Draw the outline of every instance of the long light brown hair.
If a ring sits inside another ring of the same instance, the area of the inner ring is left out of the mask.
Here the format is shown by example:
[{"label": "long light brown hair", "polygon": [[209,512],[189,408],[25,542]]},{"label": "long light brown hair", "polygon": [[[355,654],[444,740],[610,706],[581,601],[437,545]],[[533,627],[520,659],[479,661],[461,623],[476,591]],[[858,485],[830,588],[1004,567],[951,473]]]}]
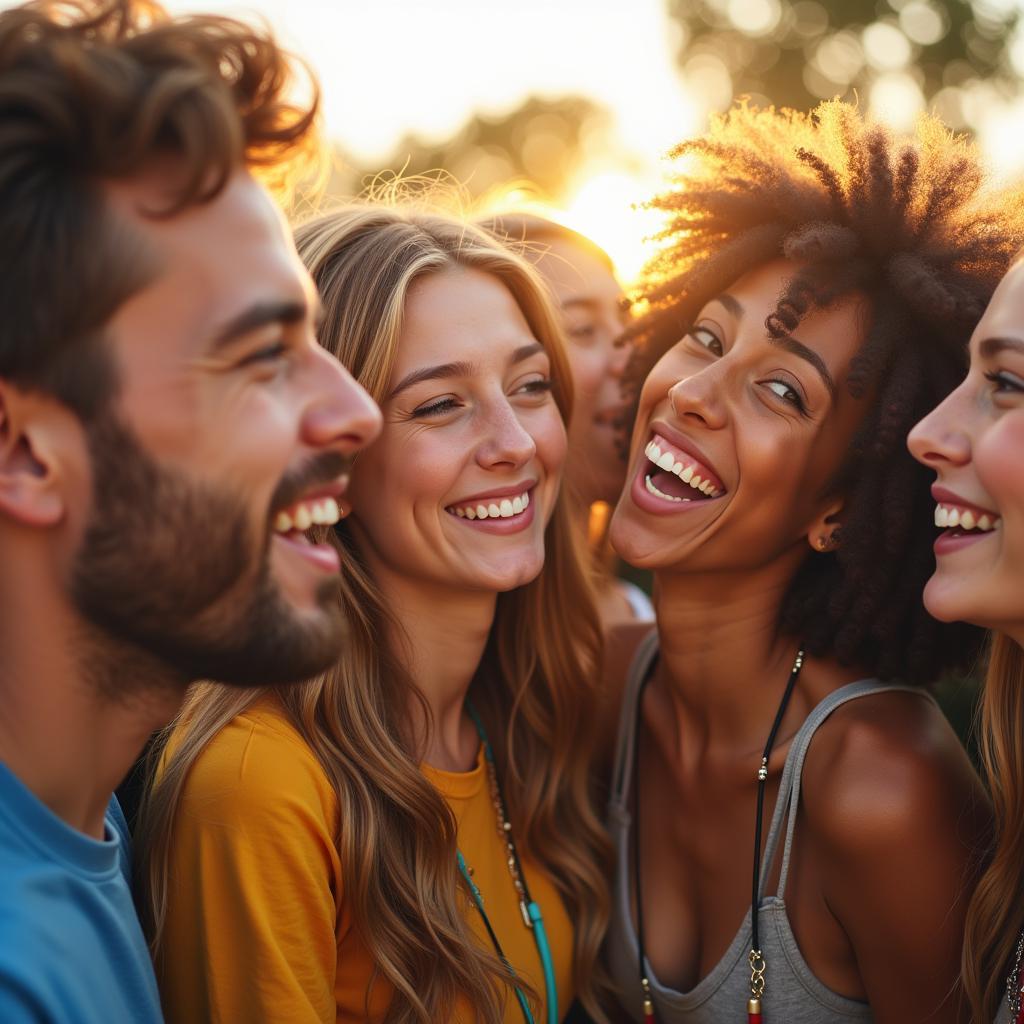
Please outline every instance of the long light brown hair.
[{"label": "long light brown hair", "polygon": [[[422,753],[412,735],[410,707],[426,704],[393,651],[379,640],[396,626],[350,532],[342,523],[334,538],[343,550],[343,605],[350,627],[343,656],[331,670],[311,682],[272,690],[285,714],[309,745],[338,795],[342,826],[337,842],[353,920],[376,966],[368,987],[381,977],[395,988],[385,1021],[424,1024],[451,1019],[456,998],[466,998],[480,1021],[498,1024],[509,992],[506,972],[493,954],[479,945],[459,908],[455,820],[445,801],[418,769]],[[601,976],[595,962],[608,917],[607,844],[593,801],[589,764],[595,716],[585,711],[592,701],[601,635],[569,514],[560,498],[545,533],[546,567],[537,580],[500,596],[487,647],[469,691],[491,739],[518,845],[550,875],[574,924],[574,981],[586,1006],[601,1019],[594,992]],[[531,267],[480,230],[445,216],[363,204],[323,215],[297,229],[297,245],[321,292],[325,313],[321,339],[379,403],[384,398],[394,365],[409,287],[420,277],[456,266],[474,267],[496,277],[509,289],[551,360],[554,399],[568,419],[571,390],[557,319]],[[141,817],[139,839],[143,913],[158,959],[168,896],[168,855],[175,814],[189,770],[219,729],[267,694],[205,683],[194,686],[178,719],[175,747]]]},{"label": "long light brown hair", "polygon": [[990,863],[974,894],[967,916],[962,970],[964,987],[976,1024],[987,1024],[995,1018],[1018,938],[1024,926],[1024,901],[1021,884],[1024,873],[1024,776],[1024,650],[1006,634],[996,633],[992,638],[989,662],[981,701],[979,747],[993,801],[996,823],[996,838]]}]

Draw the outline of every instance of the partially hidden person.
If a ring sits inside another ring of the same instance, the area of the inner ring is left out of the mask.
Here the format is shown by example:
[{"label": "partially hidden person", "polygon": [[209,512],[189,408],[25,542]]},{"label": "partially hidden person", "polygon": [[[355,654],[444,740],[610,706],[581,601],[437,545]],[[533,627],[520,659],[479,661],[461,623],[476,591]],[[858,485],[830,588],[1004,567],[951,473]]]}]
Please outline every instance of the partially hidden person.
[{"label": "partially hidden person", "polygon": [[634,619],[653,620],[654,611],[648,596],[637,584],[615,576],[615,557],[607,545],[608,518],[623,488],[626,468],[622,439],[630,430],[625,420],[630,410],[622,379],[631,351],[625,329],[631,324],[630,305],[615,274],[614,264],[608,254],[589,238],[557,222],[533,213],[507,212],[483,222],[488,229],[520,251],[536,267],[553,295],[566,337],[566,350],[573,379],[574,409],[568,432],[570,453],[566,473],[568,497],[575,507],[579,529],[586,535],[592,558],[599,613],[606,629]]},{"label": "partially hidden person", "polygon": [[968,909],[962,975],[974,1022],[1013,1024],[1024,1019],[1024,937],[1024,913],[1020,900],[1024,879],[1024,835],[1020,821],[1024,798],[1024,516],[1024,263],[1019,256],[996,290],[970,341],[970,368],[959,387],[910,432],[909,449],[935,476],[933,487],[936,568],[924,591],[925,606],[941,621],[970,621],[993,631],[981,702],[979,744],[995,809],[996,830],[989,863]]}]

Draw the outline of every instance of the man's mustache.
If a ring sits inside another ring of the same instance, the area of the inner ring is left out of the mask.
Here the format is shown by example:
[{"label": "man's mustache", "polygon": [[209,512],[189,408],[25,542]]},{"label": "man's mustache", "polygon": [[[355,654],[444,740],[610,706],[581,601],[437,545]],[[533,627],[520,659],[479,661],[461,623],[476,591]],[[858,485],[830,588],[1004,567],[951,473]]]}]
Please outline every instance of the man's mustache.
[{"label": "man's mustache", "polygon": [[321,485],[336,483],[340,477],[350,475],[353,457],[336,452],[328,452],[315,457],[298,469],[291,472],[283,478],[273,494],[270,504],[270,518],[272,519],[278,512],[291,506],[305,494]]}]

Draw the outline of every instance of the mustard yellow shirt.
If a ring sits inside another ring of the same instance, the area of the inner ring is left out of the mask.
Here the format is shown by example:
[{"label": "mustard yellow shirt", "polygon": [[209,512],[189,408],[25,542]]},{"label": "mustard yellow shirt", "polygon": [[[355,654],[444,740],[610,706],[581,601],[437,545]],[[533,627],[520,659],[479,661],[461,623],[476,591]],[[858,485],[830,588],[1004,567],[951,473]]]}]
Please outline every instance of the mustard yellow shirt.
[{"label": "mustard yellow shirt", "polygon": [[[166,936],[157,970],[167,1024],[290,1022],[359,1022],[380,1020],[391,999],[391,988],[378,978],[366,1003],[373,963],[353,928],[336,845],[339,811],[335,793],[309,747],[272,702],[266,702],[237,717],[212,740],[190,771],[173,831]],[[504,951],[517,972],[544,999],[543,974],[532,933],[524,926],[501,844],[482,755],[473,771],[454,774],[423,766],[424,773],[449,803],[457,822],[460,847],[484,899],[485,908]],[[553,955],[561,1019],[574,997],[571,976],[573,927],[550,879],[528,860],[523,866],[533,897],[542,908]],[[492,948],[476,909],[465,899],[467,919],[485,948]],[[519,1003],[510,995],[505,1011],[506,1024],[521,1024]]]}]

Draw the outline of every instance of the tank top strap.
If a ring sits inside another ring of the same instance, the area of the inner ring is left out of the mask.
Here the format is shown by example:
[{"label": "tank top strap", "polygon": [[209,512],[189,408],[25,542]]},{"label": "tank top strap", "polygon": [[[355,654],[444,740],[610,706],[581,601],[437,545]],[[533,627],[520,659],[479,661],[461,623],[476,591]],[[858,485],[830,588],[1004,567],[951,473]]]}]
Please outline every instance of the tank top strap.
[{"label": "tank top strap", "polygon": [[784,898],[793,843],[800,791],[803,767],[812,739],[817,731],[833,712],[843,705],[859,698],[885,692],[910,692],[934,701],[930,694],[919,686],[894,683],[884,683],[875,679],[865,679],[848,684],[827,695],[810,713],[794,738],[784,766],[779,793],[763,858],[761,877],[766,878],[776,852],[784,820],[786,827],[777,897]]},{"label": "tank top strap", "polygon": [[629,668],[624,688],[617,737],[610,801],[613,805],[625,806],[630,789],[637,732],[638,694],[658,654],[658,632],[654,627],[645,635],[638,645]]}]

